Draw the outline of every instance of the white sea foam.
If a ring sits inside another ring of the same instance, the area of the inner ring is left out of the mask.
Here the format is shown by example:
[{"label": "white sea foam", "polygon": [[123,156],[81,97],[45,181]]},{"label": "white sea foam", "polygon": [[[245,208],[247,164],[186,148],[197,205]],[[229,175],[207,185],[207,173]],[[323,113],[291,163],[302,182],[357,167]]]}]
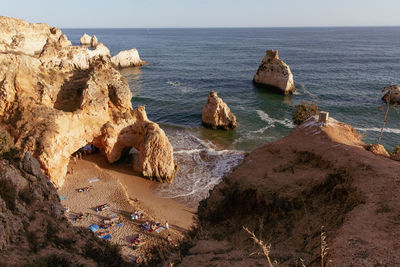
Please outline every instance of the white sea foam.
[{"label": "white sea foam", "polygon": [[288,128],[294,128],[294,125],[290,119],[286,119],[280,120],[272,118],[265,112],[261,110],[256,110],[257,113],[261,119],[262,120],[266,122],[273,127],[275,127],[275,124],[280,124]]},{"label": "white sea foam", "polygon": [[[380,132],[381,130],[381,128],[373,127],[371,128],[356,128],[357,130],[362,131],[367,131]],[[387,133],[389,133],[400,134],[400,129],[388,128],[384,128],[384,132]]]},{"label": "white sea foam", "polygon": [[158,185],[155,191],[160,197],[177,198],[184,200],[187,205],[196,206],[200,200],[208,196],[208,192],[217,184],[221,181],[223,176],[228,174],[237,165],[243,160],[244,152],[233,150],[218,150],[215,145],[210,142],[202,140],[185,131],[168,131],[167,135],[174,149],[174,158],[180,167],[179,171],[177,172],[173,183],[169,185],[165,184]]},{"label": "white sea foam", "polygon": [[195,90],[194,88],[189,86],[185,86],[185,85],[178,81],[167,81],[167,84],[178,89],[183,93],[193,92]]}]

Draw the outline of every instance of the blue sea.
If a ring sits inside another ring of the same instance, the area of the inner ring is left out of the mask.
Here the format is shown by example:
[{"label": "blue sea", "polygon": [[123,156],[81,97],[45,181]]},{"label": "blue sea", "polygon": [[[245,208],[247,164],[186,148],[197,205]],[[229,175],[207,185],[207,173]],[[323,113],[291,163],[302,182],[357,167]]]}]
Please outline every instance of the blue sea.
[{"label": "blue sea", "polygon": [[[120,72],[126,79],[134,96],[132,100],[133,106],[145,105],[149,119],[160,124],[167,134],[175,150],[175,158],[181,167],[173,184],[157,186],[154,191],[161,196],[175,198],[194,205],[243,159],[244,154],[262,144],[276,140],[288,134],[294,126],[291,121],[293,107],[303,101],[315,101],[321,110],[329,111],[331,116],[356,128],[364,135],[364,142],[375,143],[378,137],[384,114],[377,108],[385,104],[381,100],[381,89],[391,83],[400,84],[400,27],[361,27],[357,28],[220,28],[198,29],[63,29],[74,45],[79,45],[79,39],[83,33],[93,34],[110,49],[112,56],[123,50],[137,48],[142,59],[148,63],[145,67],[124,69]],[[281,58],[291,67],[297,90],[293,96],[281,96],[255,87],[251,82],[267,49],[277,49]],[[211,131],[201,127],[201,112],[210,90],[216,90],[237,117],[239,127],[233,131]],[[391,109],[382,142],[390,152],[400,141],[400,112]]]}]

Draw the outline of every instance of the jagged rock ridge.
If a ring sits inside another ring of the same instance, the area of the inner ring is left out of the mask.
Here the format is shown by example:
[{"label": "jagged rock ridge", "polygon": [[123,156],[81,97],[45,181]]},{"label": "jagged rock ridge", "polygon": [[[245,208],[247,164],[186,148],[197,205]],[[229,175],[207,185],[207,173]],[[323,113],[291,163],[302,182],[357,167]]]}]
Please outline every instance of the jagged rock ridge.
[{"label": "jagged rock ridge", "polygon": [[84,46],[74,46],[59,29],[43,24],[30,24],[22,20],[4,17],[0,17],[0,123],[4,124],[15,140],[18,148],[23,151],[29,151],[39,160],[42,170],[57,185],[62,185],[71,154],[88,143],[94,144],[106,155],[109,162],[114,162],[120,158],[122,151],[125,147],[134,147],[140,152],[140,166],[143,175],[164,182],[172,182],[175,170],[173,158],[173,150],[163,130],[155,123],[148,120],[144,107],[133,109],[131,102],[132,94],[126,81],[111,64],[109,50],[100,42],[93,51]]}]

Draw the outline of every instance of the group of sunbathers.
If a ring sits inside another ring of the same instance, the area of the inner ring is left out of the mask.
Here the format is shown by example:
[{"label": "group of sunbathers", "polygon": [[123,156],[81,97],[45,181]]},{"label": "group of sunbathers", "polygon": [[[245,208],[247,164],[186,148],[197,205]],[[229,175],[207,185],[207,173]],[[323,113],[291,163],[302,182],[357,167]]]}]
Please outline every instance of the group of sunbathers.
[{"label": "group of sunbathers", "polygon": [[141,246],[145,243],[145,241],[142,235],[140,234],[131,240],[132,248],[135,249]]},{"label": "group of sunbathers", "polygon": [[110,207],[108,203],[106,203],[95,207],[95,211],[98,212],[105,210],[108,210]]},{"label": "group of sunbathers", "polygon": [[143,219],[144,217],[144,213],[142,211],[138,210],[131,214],[131,218],[132,220],[139,219]]},{"label": "group of sunbathers", "polygon": [[93,186],[87,186],[89,187],[84,187],[76,189],[76,191],[81,193],[82,192],[86,193],[87,192],[91,191],[89,190],[94,190]]},{"label": "group of sunbathers", "polygon": [[74,219],[73,217],[72,220],[74,222],[79,222],[90,217],[90,214],[88,213],[82,214],[84,213],[77,213],[79,214],[75,215]]},{"label": "group of sunbathers", "polygon": [[103,220],[103,224],[101,225],[100,226],[101,229],[107,229],[112,227],[116,225],[121,225],[122,223],[119,217],[113,215],[108,217]]},{"label": "group of sunbathers", "polygon": [[147,221],[141,225],[143,231],[151,232],[157,230],[161,225],[161,224],[157,222],[151,223],[148,221]]}]

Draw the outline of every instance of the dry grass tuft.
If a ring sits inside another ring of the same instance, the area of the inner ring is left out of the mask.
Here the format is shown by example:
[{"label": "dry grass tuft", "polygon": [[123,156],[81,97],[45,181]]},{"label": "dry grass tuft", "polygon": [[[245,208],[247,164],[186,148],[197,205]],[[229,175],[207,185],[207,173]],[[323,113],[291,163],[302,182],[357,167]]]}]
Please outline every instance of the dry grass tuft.
[{"label": "dry grass tuft", "polygon": [[271,244],[266,244],[260,239],[255,236],[254,232],[252,232],[247,228],[243,226],[243,229],[249,234],[256,244],[258,244],[262,250],[267,259],[268,263],[270,267],[273,267],[273,265],[272,263],[269,255],[271,247]]},{"label": "dry grass tuft", "polygon": [[329,248],[328,248],[326,240],[326,234],[324,230],[323,229],[323,225],[321,228],[321,254],[320,252],[321,258],[321,267],[326,267],[326,257],[328,253]]}]

